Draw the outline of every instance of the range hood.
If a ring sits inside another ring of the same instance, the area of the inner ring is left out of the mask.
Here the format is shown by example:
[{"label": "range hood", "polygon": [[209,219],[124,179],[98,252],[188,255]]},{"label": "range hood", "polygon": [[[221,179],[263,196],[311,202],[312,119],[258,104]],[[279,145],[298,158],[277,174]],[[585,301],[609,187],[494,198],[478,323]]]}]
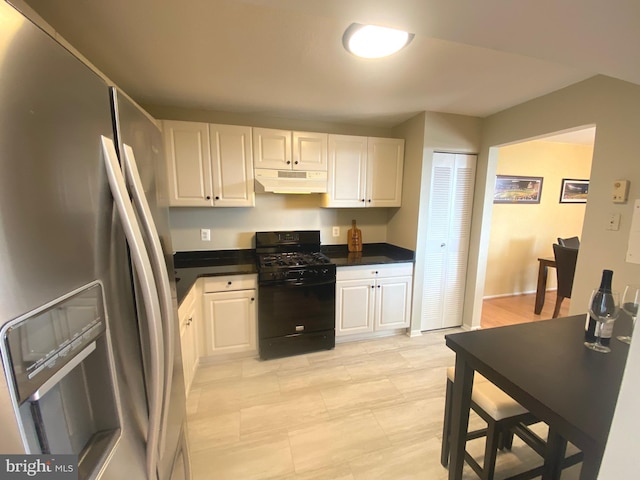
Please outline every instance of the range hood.
[{"label": "range hood", "polygon": [[307,171],[285,170],[255,169],[255,189],[256,193],[263,193],[268,192],[272,193],[289,194],[327,193],[327,171]]}]

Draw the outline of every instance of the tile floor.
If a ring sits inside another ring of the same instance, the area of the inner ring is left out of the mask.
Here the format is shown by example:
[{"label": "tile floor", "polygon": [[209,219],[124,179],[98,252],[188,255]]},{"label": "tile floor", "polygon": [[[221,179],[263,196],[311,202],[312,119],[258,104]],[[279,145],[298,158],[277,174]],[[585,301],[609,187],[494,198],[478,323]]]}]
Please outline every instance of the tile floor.
[{"label": "tile floor", "polygon": [[[396,336],[364,341],[338,344],[333,350],[268,361],[246,358],[200,365],[188,399],[188,423],[192,467],[194,480],[334,479],[339,480],[384,479],[446,479],[448,471],[439,462],[445,389],[445,369],[454,363],[454,354],[444,345],[444,335],[456,330],[430,332],[419,337]],[[499,454],[497,479],[539,465],[540,459],[516,438],[512,451]],[[468,448],[481,459],[483,440],[475,440]],[[577,466],[563,472],[563,479],[579,478]],[[465,465],[464,479],[474,479],[478,477]],[[481,426],[480,420],[475,418],[471,421]]]}]

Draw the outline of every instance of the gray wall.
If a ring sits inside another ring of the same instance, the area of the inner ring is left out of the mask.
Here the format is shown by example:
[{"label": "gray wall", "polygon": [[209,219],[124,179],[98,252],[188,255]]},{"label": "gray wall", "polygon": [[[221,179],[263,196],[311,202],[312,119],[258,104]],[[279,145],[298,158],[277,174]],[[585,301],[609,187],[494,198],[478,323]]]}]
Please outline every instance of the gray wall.
[{"label": "gray wall", "polygon": [[[491,218],[493,184],[497,160],[497,146],[529,139],[553,132],[593,125],[597,126],[592,165],[589,197],[586,209],[570,312],[575,313],[584,312],[591,289],[599,284],[602,270],[606,268],[614,270],[614,288],[622,289],[626,283],[640,280],[640,265],[626,263],[625,258],[634,199],[640,198],[640,163],[636,160],[640,127],[640,86],[602,76],[597,76],[553,93],[533,100],[489,117],[485,121],[477,175],[471,255],[476,265],[470,269],[469,282],[476,289],[468,289],[467,304],[473,305],[473,312],[465,316],[465,325],[475,327],[479,325]],[[618,179],[631,179],[630,200],[627,204],[613,204],[610,198],[613,182]],[[619,231],[606,231],[608,216],[613,213],[619,213],[622,219]]]},{"label": "gray wall", "polygon": [[432,173],[433,152],[475,153],[479,152],[482,120],[474,117],[430,112],[425,112],[396,127],[393,131],[394,134],[405,138],[405,166],[403,184],[403,206],[396,212],[392,212],[389,221],[387,237],[389,242],[415,250],[416,256],[414,275],[411,330],[413,335],[418,334],[420,329],[420,315],[422,310],[423,280],[426,268],[424,246],[426,239],[427,209]]},{"label": "gray wall", "polygon": [[[571,315],[585,313],[590,290],[599,284],[602,269],[614,270],[614,288],[620,290],[627,283],[640,281],[640,265],[625,262],[634,200],[640,198],[640,162],[638,158],[638,133],[640,129],[640,86],[602,76],[597,76],[489,117],[485,121],[477,180],[472,243],[475,266],[470,269],[468,285],[475,285],[475,289],[468,289],[466,304],[473,307],[465,317],[465,324],[471,327],[479,325],[488,241],[491,212],[491,196],[497,160],[496,146],[533,138],[551,132],[592,125],[597,127],[590,181],[589,199],[587,204],[570,310]],[[637,434],[640,424],[640,418],[637,414],[637,400],[640,396],[640,335],[634,335],[599,478],[604,480],[637,477],[637,461],[634,455],[640,448],[640,440]],[[628,179],[631,183],[628,204],[614,204],[610,199],[613,181],[619,179]],[[621,219],[619,231],[606,231],[608,215],[619,212]]]}]

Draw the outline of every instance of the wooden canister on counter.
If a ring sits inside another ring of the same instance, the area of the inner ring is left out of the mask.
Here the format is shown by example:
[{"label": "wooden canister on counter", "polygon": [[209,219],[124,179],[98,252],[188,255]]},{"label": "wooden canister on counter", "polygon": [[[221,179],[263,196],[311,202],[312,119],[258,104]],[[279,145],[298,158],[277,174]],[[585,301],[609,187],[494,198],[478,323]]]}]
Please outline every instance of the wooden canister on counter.
[{"label": "wooden canister on counter", "polygon": [[348,244],[348,252],[362,252],[362,234],[361,230],[357,228],[355,218],[352,222],[352,228],[348,230],[347,238]]}]

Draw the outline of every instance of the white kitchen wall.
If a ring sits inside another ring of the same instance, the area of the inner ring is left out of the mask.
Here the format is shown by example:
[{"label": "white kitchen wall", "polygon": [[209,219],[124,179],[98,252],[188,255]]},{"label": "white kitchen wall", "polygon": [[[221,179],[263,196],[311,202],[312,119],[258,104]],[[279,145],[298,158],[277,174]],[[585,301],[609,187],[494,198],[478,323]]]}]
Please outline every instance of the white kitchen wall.
[{"label": "white kitchen wall", "polygon": [[[283,230],[320,230],[322,244],[347,244],[347,231],[351,226],[351,222],[354,218],[361,231],[365,243],[387,242],[387,227],[389,212],[397,209],[377,208],[349,209],[329,209],[320,207],[320,198],[319,194],[301,195],[257,194],[255,208],[171,208],[170,215],[173,247],[175,251],[242,249],[255,248],[254,235],[256,231]],[[200,228],[211,228],[211,241],[205,242],[200,240]],[[332,236],[332,226],[340,227],[340,234],[337,238]]]}]

